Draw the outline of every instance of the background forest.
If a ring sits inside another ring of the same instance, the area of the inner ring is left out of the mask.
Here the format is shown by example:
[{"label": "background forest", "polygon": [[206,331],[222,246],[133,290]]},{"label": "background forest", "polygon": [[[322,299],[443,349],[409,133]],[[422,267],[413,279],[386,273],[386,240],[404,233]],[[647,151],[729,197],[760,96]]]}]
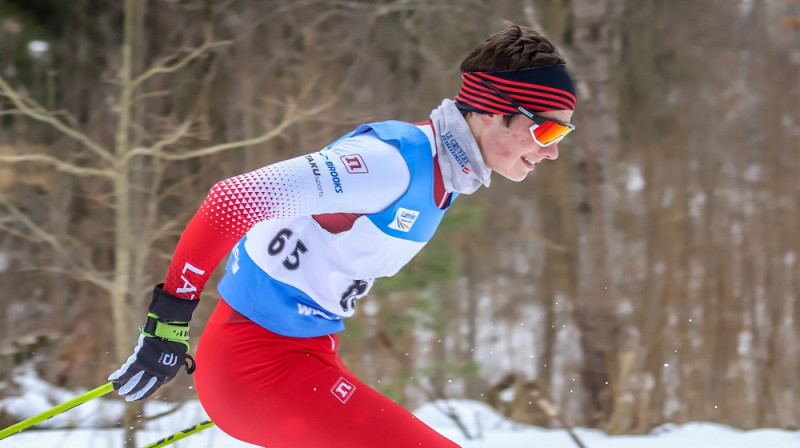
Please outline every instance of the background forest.
[{"label": "background forest", "polygon": [[[457,66],[463,55],[507,20],[541,30],[560,46],[578,85],[577,131],[561,144],[560,160],[542,164],[526,182],[516,184],[495,176],[493,187],[459,199],[431,245],[398,277],[381,281],[342,335],[342,358],[359,377],[409,408],[441,395],[488,401],[519,421],[545,423],[528,395],[533,389],[550,397],[571,423],[617,432],[643,432],[664,422],[715,421],[739,427],[800,427],[800,225],[800,0],[125,0],[0,0],[0,371],[0,395],[14,394],[13,368],[32,362],[47,381],[63,387],[97,387],[130,354],[153,284],[161,282],[183,227],[216,181],[279,160],[317,150],[361,122],[389,119],[423,121],[443,97],[453,97],[461,84]],[[215,304],[216,273],[191,324],[195,342]],[[172,402],[192,397],[190,377],[183,375],[161,391]],[[515,388],[515,399],[498,391]]]}]

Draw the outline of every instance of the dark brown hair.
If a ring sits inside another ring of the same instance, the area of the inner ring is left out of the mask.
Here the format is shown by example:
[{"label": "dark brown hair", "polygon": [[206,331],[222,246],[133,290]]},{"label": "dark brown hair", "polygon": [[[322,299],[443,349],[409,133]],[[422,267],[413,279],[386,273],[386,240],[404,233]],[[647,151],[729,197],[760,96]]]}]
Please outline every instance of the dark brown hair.
[{"label": "dark brown hair", "polygon": [[533,29],[506,22],[506,28],[490,36],[469,53],[462,61],[460,68],[461,72],[482,72],[516,70],[528,68],[546,66],[565,63],[564,59],[552,43],[543,36]]}]

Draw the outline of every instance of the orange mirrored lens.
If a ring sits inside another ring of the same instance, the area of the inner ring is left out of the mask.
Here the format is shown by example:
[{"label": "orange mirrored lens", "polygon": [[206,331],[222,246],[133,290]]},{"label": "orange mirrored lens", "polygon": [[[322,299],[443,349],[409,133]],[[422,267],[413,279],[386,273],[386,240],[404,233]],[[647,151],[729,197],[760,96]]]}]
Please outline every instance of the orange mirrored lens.
[{"label": "orange mirrored lens", "polygon": [[549,121],[549,120],[541,125],[535,125],[531,126],[531,133],[539,145],[548,145],[558,141],[568,134],[572,129],[569,127],[554,121]]}]

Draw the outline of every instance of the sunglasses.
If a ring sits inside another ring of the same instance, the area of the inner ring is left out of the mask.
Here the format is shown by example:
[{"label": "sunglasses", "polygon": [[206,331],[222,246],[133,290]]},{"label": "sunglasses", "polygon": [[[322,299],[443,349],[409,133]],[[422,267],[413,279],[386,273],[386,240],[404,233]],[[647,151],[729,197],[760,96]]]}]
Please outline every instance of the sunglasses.
[{"label": "sunglasses", "polygon": [[546,118],[536,114],[523,106],[517,101],[485,80],[481,80],[481,83],[496,93],[501,97],[512,104],[520,113],[531,119],[535,123],[528,128],[533,139],[539,146],[544,147],[560,142],[565,136],[575,129],[574,125]]}]

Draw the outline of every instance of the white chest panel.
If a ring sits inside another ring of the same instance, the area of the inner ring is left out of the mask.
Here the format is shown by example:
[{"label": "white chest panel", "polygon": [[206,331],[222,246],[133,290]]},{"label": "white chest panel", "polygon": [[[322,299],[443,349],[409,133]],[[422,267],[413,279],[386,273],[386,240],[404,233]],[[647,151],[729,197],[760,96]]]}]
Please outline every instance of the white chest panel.
[{"label": "white chest panel", "polygon": [[353,301],[367,294],[376,278],[394,275],[422,249],[424,243],[393,238],[380,231],[368,218],[362,216],[355,220],[352,229],[334,234],[323,229],[312,219],[307,217],[285,220],[266,221],[258,224],[248,233],[244,248],[254,263],[272,278],[302,291],[328,312],[344,317],[352,316],[354,310]]}]

